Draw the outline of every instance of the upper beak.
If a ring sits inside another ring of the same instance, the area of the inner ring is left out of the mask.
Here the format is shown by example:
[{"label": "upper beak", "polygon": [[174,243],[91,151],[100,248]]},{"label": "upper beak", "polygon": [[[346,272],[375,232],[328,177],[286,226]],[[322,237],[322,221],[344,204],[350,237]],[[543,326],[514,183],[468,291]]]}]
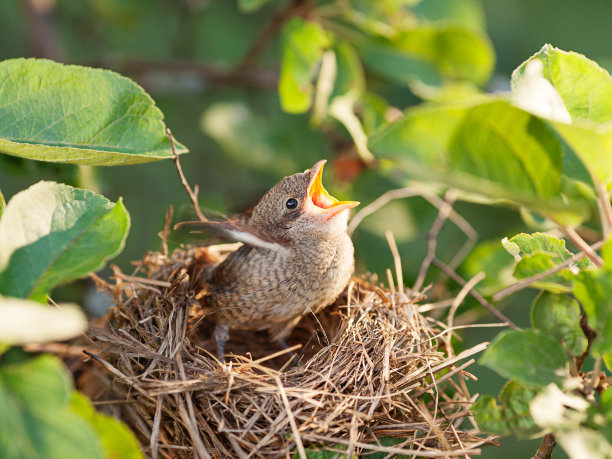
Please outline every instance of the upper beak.
[{"label": "upper beak", "polygon": [[342,211],[348,209],[355,207],[360,203],[356,201],[339,201],[328,193],[323,186],[322,181],[322,173],[326,160],[319,160],[311,169],[311,177],[308,189],[308,194],[313,204],[324,212],[328,214],[327,218],[328,220]]}]

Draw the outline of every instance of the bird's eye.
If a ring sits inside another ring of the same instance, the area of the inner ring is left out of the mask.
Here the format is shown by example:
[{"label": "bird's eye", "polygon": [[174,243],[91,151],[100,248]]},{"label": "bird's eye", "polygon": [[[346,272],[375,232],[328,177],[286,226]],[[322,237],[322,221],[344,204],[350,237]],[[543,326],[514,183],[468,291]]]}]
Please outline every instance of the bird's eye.
[{"label": "bird's eye", "polygon": [[298,202],[296,199],[292,198],[291,198],[287,200],[285,206],[286,204],[287,209],[293,209],[297,208],[298,204]]}]

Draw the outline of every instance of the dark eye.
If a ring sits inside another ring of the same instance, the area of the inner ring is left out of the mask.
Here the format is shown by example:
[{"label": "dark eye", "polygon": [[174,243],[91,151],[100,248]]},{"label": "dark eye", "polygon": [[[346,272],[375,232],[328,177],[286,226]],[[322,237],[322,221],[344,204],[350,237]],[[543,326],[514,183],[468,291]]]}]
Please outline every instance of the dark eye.
[{"label": "dark eye", "polygon": [[298,201],[296,199],[292,198],[291,198],[286,201],[286,207],[289,209],[293,209],[297,208],[298,205]]}]

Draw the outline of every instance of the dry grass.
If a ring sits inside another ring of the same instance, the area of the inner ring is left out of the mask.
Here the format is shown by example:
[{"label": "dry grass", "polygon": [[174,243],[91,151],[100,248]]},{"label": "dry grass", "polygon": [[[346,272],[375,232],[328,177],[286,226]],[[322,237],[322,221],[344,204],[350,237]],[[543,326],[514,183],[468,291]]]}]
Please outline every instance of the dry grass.
[{"label": "dry grass", "polygon": [[136,432],[151,457],[286,457],[312,449],[330,449],[348,457],[374,451],[420,457],[467,457],[480,453],[479,446],[488,441],[478,432],[470,418],[469,408],[474,399],[468,392],[466,367],[474,361],[471,357],[485,347],[484,343],[455,356],[449,346],[449,332],[443,325],[419,313],[414,303],[400,290],[386,291],[364,279],[353,279],[342,297],[316,317],[305,316],[288,341],[295,354],[270,343],[266,333],[234,331],[226,349],[232,354],[224,364],[217,359],[211,334],[213,326],[197,304],[199,274],[220,255],[218,247],[175,251],[171,258],[157,252],[148,254],[131,277],[116,271],[114,286],[97,278],[98,287],[109,294],[114,304],[101,327],[90,330],[91,343],[97,350],[78,378],[79,387],[102,406],[118,415]]}]

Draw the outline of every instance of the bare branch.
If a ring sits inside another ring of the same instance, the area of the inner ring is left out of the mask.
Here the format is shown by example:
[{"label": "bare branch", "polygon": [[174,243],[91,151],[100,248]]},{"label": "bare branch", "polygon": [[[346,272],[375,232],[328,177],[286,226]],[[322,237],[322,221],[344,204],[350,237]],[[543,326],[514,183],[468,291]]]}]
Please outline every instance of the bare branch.
[{"label": "bare branch", "polygon": [[[506,323],[511,328],[517,330],[521,329],[496,308],[488,302],[474,289],[472,289],[469,294],[474,298],[489,312],[500,320]],[[463,287],[466,283],[456,272],[447,265],[435,258],[434,258],[431,263],[436,266],[444,272],[445,274]]]},{"label": "bare branch", "polygon": [[575,230],[573,227],[567,225],[562,227],[564,232],[572,243],[582,251],[583,251],[588,258],[598,267],[602,267],[604,264],[603,260],[582,238]]},{"label": "bare branch", "polygon": [[170,130],[167,127],[166,132],[170,140],[173,156],[173,161],[177,170],[180,179],[182,184],[188,195],[192,203],[193,208],[200,221],[208,221],[201,211],[198,202],[197,198],[197,194],[192,190],[187,181],[183,173],[178,154],[177,154],[176,150],[173,136]]},{"label": "bare branch", "polygon": [[426,274],[432,262],[436,255],[437,239],[440,232],[445,222],[448,218],[457,194],[457,190],[449,189],[445,195],[445,199],[438,208],[439,208],[438,215],[427,235],[428,245],[427,254],[421,265],[417,278],[413,287],[413,291],[418,291],[421,289],[425,279]]}]

